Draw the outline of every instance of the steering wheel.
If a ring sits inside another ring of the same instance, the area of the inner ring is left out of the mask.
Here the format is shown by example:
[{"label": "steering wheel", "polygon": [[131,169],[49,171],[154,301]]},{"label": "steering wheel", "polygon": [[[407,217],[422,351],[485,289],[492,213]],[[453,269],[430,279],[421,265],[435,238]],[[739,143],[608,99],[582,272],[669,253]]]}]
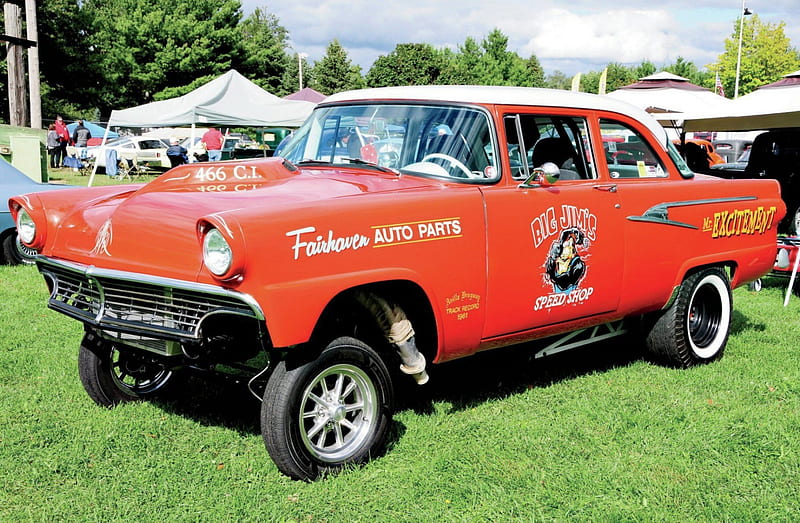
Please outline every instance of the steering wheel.
[{"label": "steering wheel", "polygon": [[427,155],[420,160],[422,162],[428,161],[430,159],[439,159],[444,160],[450,163],[451,165],[456,167],[460,170],[465,174],[467,178],[472,179],[477,179],[481,178],[481,176],[470,171],[469,168],[460,161],[452,156],[441,153],[432,153]]}]

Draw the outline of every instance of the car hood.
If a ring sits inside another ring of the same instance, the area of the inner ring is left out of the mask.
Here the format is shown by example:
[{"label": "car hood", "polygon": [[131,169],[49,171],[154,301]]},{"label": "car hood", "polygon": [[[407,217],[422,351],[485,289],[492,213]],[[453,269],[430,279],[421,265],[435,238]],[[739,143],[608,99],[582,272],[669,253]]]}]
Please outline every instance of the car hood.
[{"label": "car hood", "polygon": [[271,220],[285,221],[304,212],[324,213],[336,207],[324,204],[331,200],[368,194],[440,187],[442,182],[361,168],[334,168],[318,167],[299,169],[277,157],[246,162],[191,164],[177,167],[137,190],[119,190],[84,200],[66,213],[59,221],[57,229],[42,253],[46,255],[91,265],[134,272],[153,273],[154,267],[161,276],[193,280],[202,268],[202,238],[197,227],[202,223],[221,224],[226,228],[267,227]]}]

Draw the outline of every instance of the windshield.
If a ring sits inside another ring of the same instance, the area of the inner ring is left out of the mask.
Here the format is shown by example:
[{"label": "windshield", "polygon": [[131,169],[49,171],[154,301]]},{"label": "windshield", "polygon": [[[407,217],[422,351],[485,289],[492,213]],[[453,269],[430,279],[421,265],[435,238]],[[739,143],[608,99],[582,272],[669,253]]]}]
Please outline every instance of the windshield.
[{"label": "windshield", "polygon": [[279,154],[293,163],[309,162],[331,164],[370,164],[404,173],[457,179],[462,181],[466,179],[484,181],[497,179],[499,174],[495,144],[487,113],[477,109],[457,106],[413,105],[408,104],[365,104],[323,107],[316,110],[305,124],[293,134]]}]

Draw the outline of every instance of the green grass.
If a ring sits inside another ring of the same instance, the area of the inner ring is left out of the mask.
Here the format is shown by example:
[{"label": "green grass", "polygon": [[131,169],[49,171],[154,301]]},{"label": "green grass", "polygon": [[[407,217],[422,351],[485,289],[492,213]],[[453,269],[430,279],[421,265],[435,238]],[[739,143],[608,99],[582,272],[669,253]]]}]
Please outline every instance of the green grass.
[{"label": "green grass", "polygon": [[[81,174],[69,168],[60,168],[54,169],[48,167],[48,171],[49,183],[58,184],[64,184],[80,186],[87,186],[90,176]],[[110,178],[102,171],[95,174],[92,185],[94,186],[117,185],[125,183],[146,183],[156,178],[162,171],[154,171],[153,175],[140,176],[133,180],[122,180]]]},{"label": "green grass", "polygon": [[232,387],[189,380],[182,397],[168,402],[132,404],[109,410],[95,406],[84,392],[77,376],[77,350],[82,332],[81,324],[47,309],[45,284],[33,267],[0,267],[0,500],[0,521],[217,520],[309,521],[505,521],[509,520],[678,521],[797,521],[800,517],[800,380],[798,357],[800,299],[794,297],[785,309],[781,287],[767,287],[759,294],[736,289],[733,333],[721,361],[683,371],[647,363],[635,347],[618,344],[598,345],[531,362],[523,350],[500,350],[434,368],[429,386],[418,389],[396,416],[389,452],[366,465],[311,484],[292,481],[281,475],[266,454],[258,427],[258,402]]}]

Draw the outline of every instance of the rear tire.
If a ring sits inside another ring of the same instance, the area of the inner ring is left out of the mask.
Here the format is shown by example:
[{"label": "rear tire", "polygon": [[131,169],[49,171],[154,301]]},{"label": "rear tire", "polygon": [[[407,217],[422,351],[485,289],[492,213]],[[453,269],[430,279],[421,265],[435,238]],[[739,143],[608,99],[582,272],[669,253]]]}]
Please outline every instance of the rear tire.
[{"label": "rear tire", "polygon": [[383,449],[390,424],[393,406],[393,387],[389,372],[378,354],[367,345],[353,338],[342,337],[333,341],[314,359],[299,365],[292,365],[285,360],[277,365],[267,384],[261,410],[261,429],[267,450],[280,471],[294,479],[312,480],[350,464],[364,463]]},{"label": "rear tire", "polygon": [[649,329],[646,339],[647,348],[654,355],[669,364],[680,367],[687,367],[716,360],[722,355],[728,339],[732,312],[732,301],[730,287],[726,274],[718,268],[710,268],[689,275],[681,285],[674,303],[657,318]]}]

